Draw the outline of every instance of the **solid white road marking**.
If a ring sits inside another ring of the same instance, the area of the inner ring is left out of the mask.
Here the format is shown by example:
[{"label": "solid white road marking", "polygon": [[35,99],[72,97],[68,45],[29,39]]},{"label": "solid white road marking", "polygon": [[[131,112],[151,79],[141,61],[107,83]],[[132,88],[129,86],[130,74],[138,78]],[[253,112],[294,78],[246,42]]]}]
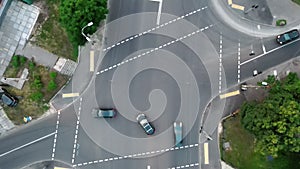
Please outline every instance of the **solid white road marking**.
[{"label": "solid white road marking", "polygon": [[265,55],[275,51],[284,47],[287,45],[289,45],[296,42],[300,40],[300,39],[298,39],[296,40],[284,45],[282,45],[276,48],[274,48],[270,50],[265,53],[262,54],[250,59],[245,61],[242,63],[240,64],[243,65],[259,58]]},{"label": "solid white road marking", "polygon": [[2,157],[8,154],[23,148],[30,145],[42,140],[47,138],[55,134],[57,132],[54,132],[47,135],[42,137],[30,142],[18,147],[4,153],[0,154],[0,157]]},{"label": "solid white road marking", "polygon": [[[91,161],[82,163],[74,164],[73,167],[82,166],[89,165],[87,164],[93,163],[91,164],[106,162],[115,160],[119,160],[128,158],[133,157],[145,156],[147,154],[154,154],[166,152],[166,150],[171,151],[178,150],[178,147],[174,148],[176,149],[172,148],[169,148],[155,151],[139,153],[135,154],[128,155],[117,157],[113,157],[100,160]],[[200,145],[196,143],[195,145],[194,143],[192,147],[191,145],[185,146],[181,146],[180,149],[186,148],[185,149],[194,147],[198,147]]]},{"label": "solid white road marking", "polygon": [[159,4],[158,12],[157,16],[157,20],[156,24],[159,25],[160,21],[161,14],[162,8],[162,6],[163,0],[149,0],[151,1],[160,3]]},{"label": "solid white road marking", "polygon": [[147,169],[151,169],[150,165],[147,165]]}]

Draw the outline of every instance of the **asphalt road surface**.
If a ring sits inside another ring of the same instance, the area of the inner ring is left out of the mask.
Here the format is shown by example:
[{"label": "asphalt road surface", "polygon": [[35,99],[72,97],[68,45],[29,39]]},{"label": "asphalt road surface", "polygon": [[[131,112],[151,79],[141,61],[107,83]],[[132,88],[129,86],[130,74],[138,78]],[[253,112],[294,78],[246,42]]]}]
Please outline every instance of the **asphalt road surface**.
[{"label": "asphalt road surface", "polygon": [[[58,116],[52,115],[42,120],[30,124],[25,128],[15,131],[11,134],[1,138],[0,153],[0,168],[20,168],[40,160],[57,160],[66,162],[76,168],[117,168],[175,168],[182,165],[188,168],[220,168],[216,129],[222,114],[226,100],[217,100],[209,111],[205,111],[208,104],[221,93],[227,89],[251,77],[254,69],[263,71],[298,55],[299,55],[299,40],[283,46],[276,45],[274,37],[264,38],[259,38],[246,35],[235,30],[219,19],[211,5],[208,1],[188,0],[163,0],[162,11],[158,25],[157,20],[158,2],[135,0],[120,1],[116,0],[110,0],[110,11],[106,28],[104,49],[101,55],[102,62],[98,66],[98,73],[86,90],[73,104],[60,112]],[[110,119],[96,119],[91,116],[91,110],[96,107],[117,108],[118,112],[116,118]],[[157,131],[153,136],[147,136],[137,122],[135,118],[139,112],[144,112]],[[183,121],[183,146],[178,148],[174,147],[173,121]],[[204,143],[208,143],[209,164],[205,164],[204,147]],[[22,146],[47,135],[47,137],[25,147]],[[198,132],[202,126],[206,135]],[[250,51],[255,51],[255,55],[249,56]],[[21,145],[22,148],[10,153]],[[253,27],[254,36],[257,28]]]}]

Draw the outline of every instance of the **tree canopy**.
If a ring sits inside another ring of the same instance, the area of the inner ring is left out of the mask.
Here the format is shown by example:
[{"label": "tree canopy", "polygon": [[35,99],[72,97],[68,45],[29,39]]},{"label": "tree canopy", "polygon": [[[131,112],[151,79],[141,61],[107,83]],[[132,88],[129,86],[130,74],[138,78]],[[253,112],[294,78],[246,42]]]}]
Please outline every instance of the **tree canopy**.
[{"label": "tree canopy", "polygon": [[247,130],[254,134],[257,140],[256,145],[256,150],[260,152],[264,155],[270,155],[277,157],[279,153],[292,152],[296,153],[300,152],[300,103],[299,105],[300,97],[300,80],[296,73],[290,73],[286,78],[281,81],[276,80],[274,76],[269,76],[266,81],[270,84],[269,94],[267,98],[261,103],[253,102],[245,102],[241,108],[242,124]]},{"label": "tree canopy", "polygon": [[81,31],[81,29],[85,26],[90,22],[91,22],[95,23],[91,26],[86,28],[84,31],[85,34],[91,34],[95,32],[101,20],[105,19],[108,12],[107,7],[107,0],[63,0],[59,8],[60,20],[60,21],[62,25],[65,29],[72,44],[75,46],[84,44],[87,40],[82,36]]}]

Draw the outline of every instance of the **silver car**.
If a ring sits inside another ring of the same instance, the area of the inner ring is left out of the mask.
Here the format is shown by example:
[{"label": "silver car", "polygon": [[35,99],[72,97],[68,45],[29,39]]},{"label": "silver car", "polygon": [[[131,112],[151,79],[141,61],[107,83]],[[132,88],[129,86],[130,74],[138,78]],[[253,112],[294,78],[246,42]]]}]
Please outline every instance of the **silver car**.
[{"label": "silver car", "polygon": [[96,118],[112,118],[116,116],[116,110],[114,109],[102,109],[96,108],[92,110],[92,116]]},{"label": "silver car", "polygon": [[175,142],[175,146],[178,147],[182,146],[182,122],[174,122],[174,128]]},{"label": "silver car", "polygon": [[146,134],[150,135],[154,134],[155,130],[153,126],[149,123],[145,115],[145,114],[142,113],[138,115],[136,119],[141,126],[144,130],[146,133]]}]

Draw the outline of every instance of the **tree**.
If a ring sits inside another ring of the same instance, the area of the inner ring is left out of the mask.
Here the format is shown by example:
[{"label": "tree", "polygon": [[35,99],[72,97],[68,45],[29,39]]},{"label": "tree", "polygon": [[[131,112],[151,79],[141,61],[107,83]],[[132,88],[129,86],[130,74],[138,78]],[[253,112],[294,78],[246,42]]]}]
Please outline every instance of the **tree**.
[{"label": "tree", "polygon": [[86,39],[81,35],[81,29],[90,22],[94,22],[94,25],[85,29],[85,33],[91,34],[95,32],[97,29],[97,27],[101,20],[105,19],[108,12],[107,7],[106,9],[107,1],[108,0],[63,0],[59,8],[60,17],[60,21],[62,25],[66,30],[71,43],[77,47],[77,45],[81,45],[85,43]]},{"label": "tree", "polygon": [[300,106],[299,102],[300,90],[300,81],[296,73],[290,73],[285,79],[280,82],[276,80],[273,84],[269,92],[269,96],[261,103],[251,102],[243,104],[241,110],[242,122],[243,127],[254,134],[257,139],[256,150],[265,155],[271,155],[277,157],[279,153],[288,152],[300,152]]}]

